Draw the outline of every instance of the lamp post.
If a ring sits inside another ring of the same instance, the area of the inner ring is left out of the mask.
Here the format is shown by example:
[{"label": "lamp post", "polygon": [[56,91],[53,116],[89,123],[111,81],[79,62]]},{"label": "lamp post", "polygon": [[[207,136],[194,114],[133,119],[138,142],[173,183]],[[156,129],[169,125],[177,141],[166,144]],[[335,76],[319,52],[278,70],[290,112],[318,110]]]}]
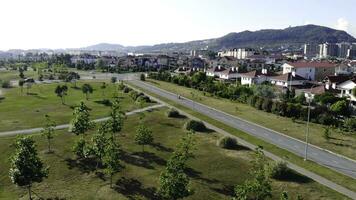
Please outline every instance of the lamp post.
[{"label": "lamp post", "polygon": [[309,142],[308,144],[309,131],[310,115],[310,110],[312,99],[309,95],[312,96],[312,88],[316,86],[317,85],[313,85],[310,89],[310,91],[308,97],[308,108],[307,123],[306,133],[306,137],[305,154],[304,161],[307,161],[308,157],[307,158],[308,151]]}]

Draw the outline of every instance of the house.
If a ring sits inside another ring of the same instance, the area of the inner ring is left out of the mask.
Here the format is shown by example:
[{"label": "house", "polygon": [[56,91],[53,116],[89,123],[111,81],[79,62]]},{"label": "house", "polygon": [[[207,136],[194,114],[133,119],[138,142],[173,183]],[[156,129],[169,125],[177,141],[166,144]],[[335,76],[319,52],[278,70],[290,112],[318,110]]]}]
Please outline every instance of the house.
[{"label": "house", "polygon": [[337,66],[336,64],[328,62],[324,62],[310,61],[312,62],[304,61],[300,61],[296,62],[289,62],[282,65],[283,70],[283,74],[294,72],[298,75],[306,79],[311,80],[323,80],[325,76],[332,75],[334,74]]},{"label": "house", "polygon": [[353,91],[353,90],[356,86],[356,77],[353,77],[353,78],[344,82],[339,84],[337,87],[338,90],[340,90],[340,94],[338,96],[342,97],[346,97],[351,100],[349,101],[356,102],[356,97]]},{"label": "house", "polygon": [[206,65],[204,60],[200,58],[196,57],[189,59],[188,62],[188,67],[189,67],[195,70],[202,70],[204,69]]},{"label": "house", "polygon": [[269,81],[274,85],[283,87],[296,86],[304,85],[307,80],[304,78],[293,72],[292,73],[288,73],[276,76],[271,76],[269,77]]},{"label": "house", "polygon": [[350,80],[351,77],[346,75],[329,75],[331,76],[326,76],[324,80],[323,81],[325,84],[325,88],[328,90],[335,90],[339,84],[345,82],[345,81]]},{"label": "house", "polygon": [[192,70],[191,69],[190,67],[179,67],[175,70],[173,71],[177,74],[181,74],[186,75],[190,74]]},{"label": "house", "polygon": [[235,80],[239,77],[238,68],[239,67],[232,67],[230,68],[229,68],[223,71],[219,74],[219,78],[221,79],[228,80]]},{"label": "house", "polygon": [[250,86],[254,84],[260,84],[268,80],[268,78],[267,69],[264,69],[260,70],[256,70],[245,73],[240,73],[239,75],[241,78],[241,85],[248,85]]},{"label": "house", "polygon": [[225,57],[220,57],[215,60],[212,60],[210,63],[210,67],[215,67],[219,66],[227,68],[232,67],[238,67],[239,65],[239,61],[235,58],[231,56],[223,56]]},{"label": "house", "polygon": [[206,75],[212,77],[220,77],[220,75],[225,69],[226,71],[226,68],[219,65],[219,66],[211,68],[210,68],[206,71]]}]

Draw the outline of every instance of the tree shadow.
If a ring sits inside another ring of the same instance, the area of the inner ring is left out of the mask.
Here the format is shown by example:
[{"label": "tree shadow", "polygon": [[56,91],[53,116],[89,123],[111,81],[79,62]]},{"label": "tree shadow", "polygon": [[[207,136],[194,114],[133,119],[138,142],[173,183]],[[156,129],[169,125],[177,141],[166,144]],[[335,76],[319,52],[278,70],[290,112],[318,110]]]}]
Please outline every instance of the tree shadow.
[{"label": "tree shadow", "polygon": [[251,149],[242,145],[237,144],[237,145],[232,146],[234,147],[224,148],[228,150],[245,151],[251,151]]},{"label": "tree shadow", "polygon": [[138,199],[134,196],[139,195],[140,195],[148,199],[160,199],[156,194],[157,189],[155,187],[151,187],[145,188],[139,180],[132,178],[128,178],[122,177],[122,178],[118,180],[115,184],[114,188],[117,192],[122,194],[128,198],[129,199]]},{"label": "tree shadow", "polygon": [[209,184],[215,184],[220,183],[220,181],[216,179],[210,179],[203,177],[202,178],[202,173],[198,171],[195,170],[195,169],[188,167],[186,169],[185,167],[184,173],[185,171],[186,175],[194,179],[203,181]]},{"label": "tree shadow", "polygon": [[145,152],[147,151],[143,152],[136,152],[132,153],[132,155],[141,157],[142,158],[149,162],[151,165],[151,163],[155,163],[159,165],[164,166],[167,164],[166,160],[160,157],[159,157],[153,153],[149,152]]},{"label": "tree shadow", "polygon": [[77,168],[78,169],[83,173],[89,173],[94,171],[98,169],[102,169],[103,167],[101,163],[99,162],[98,168],[97,165],[98,164],[96,160],[96,159],[91,158],[75,159],[70,158],[66,158],[65,160],[69,169]]},{"label": "tree shadow", "polygon": [[225,183],[222,187],[216,188],[210,187],[210,189],[218,193],[222,194],[226,196],[232,196],[230,197],[234,196],[234,186],[232,185],[225,185]]},{"label": "tree shadow", "polygon": [[37,94],[39,93],[27,92],[26,95],[35,96],[39,95]]},{"label": "tree shadow", "polygon": [[107,99],[102,99],[104,100],[98,100],[94,101],[95,103],[110,107],[111,105],[112,107],[112,102],[111,101]]},{"label": "tree shadow", "polygon": [[332,142],[328,142],[331,144],[338,146],[345,147],[349,147],[354,148],[352,145],[340,143]]},{"label": "tree shadow", "polygon": [[157,150],[159,151],[172,152],[173,152],[173,149],[172,148],[163,146],[161,143],[153,143],[149,145],[151,146]]},{"label": "tree shadow", "polygon": [[308,183],[312,181],[313,180],[309,178],[298,173],[293,170],[291,170],[289,169],[287,173],[283,174],[277,178],[274,178],[277,180],[287,182],[303,183]]},{"label": "tree shadow", "polygon": [[125,151],[122,151],[122,156],[121,160],[128,164],[134,165],[136,166],[143,167],[149,169],[154,169],[154,168],[150,163],[149,161],[144,158],[141,157],[136,155],[131,154]]}]

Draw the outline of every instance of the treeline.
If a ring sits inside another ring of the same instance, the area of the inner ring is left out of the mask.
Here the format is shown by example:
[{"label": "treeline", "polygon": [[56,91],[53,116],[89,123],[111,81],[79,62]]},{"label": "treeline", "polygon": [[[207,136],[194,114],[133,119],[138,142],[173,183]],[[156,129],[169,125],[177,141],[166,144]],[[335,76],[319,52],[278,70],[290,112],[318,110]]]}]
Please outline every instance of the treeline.
[{"label": "treeline", "polygon": [[[168,72],[163,72],[153,73],[153,72],[148,75],[149,78],[162,81],[170,82],[178,85],[196,89],[203,92],[204,95],[210,94],[210,95],[244,103],[263,111],[273,113],[280,116],[292,118],[293,120],[297,120],[297,119],[306,121],[308,118],[308,107],[303,94],[296,96],[294,90],[281,93],[278,99],[274,87],[268,84],[249,87],[243,85],[227,83],[216,81],[211,77],[206,76],[206,74],[201,72],[196,73],[190,76],[184,75],[172,75]],[[346,99],[336,97],[332,94],[326,93],[321,95],[316,95],[311,107],[310,120],[312,122],[330,126],[338,127],[351,132],[356,130],[356,119],[350,116],[351,112],[349,108],[349,103]]]}]

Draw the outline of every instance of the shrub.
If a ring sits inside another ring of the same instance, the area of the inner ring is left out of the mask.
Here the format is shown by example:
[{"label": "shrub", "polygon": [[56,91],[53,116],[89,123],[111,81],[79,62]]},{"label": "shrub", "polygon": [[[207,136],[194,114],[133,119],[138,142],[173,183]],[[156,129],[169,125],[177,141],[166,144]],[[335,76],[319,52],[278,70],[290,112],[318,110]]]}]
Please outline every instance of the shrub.
[{"label": "shrub", "polygon": [[10,87],[10,82],[8,81],[4,81],[1,83],[1,87],[4,88],[10,88],[11,86]]},{"label": "shrub", "polygon": [[262,109],[267,112],[271,112],[272,102],[273,104],[272,100],[265,98],[263,101],[262,105]]},{"label": "shrub", "polygon": [[229,137],[222,137],[219,141],[218,139],[218,143],[217,143],[219,147],[226,149],[232,149],[236,147],[237,145],[237,140],[235,138]]},{"label": "shrub", "polygon": [[256,100],[254,107],[260,110],[262,110],[262,105],[264,100],[262,99],[264,98],[258,97]]},{"label": "shrub", "polygon": [[168,110],[167,113],[167,117],[175,118],[180,117],[180,113],[176,110],[172,108],[173,109]]},{"label": "shrub", "polygon": [[326,125],[333,125],[334,123],[334,119],[333,115],[326,113],[322,113],[324,114],[320,114],[318,118],[318,122],[321,124]]},{"label": "shrub", "polygon": [[118,84],[118,89],[121,90],[125,90],[123,89],[128,88],[121,82],[122,83]]},{"label": "shrub", "polygon": [[124,93],[129,93],[132,89],[128,87],[124,87],[123,90]]},{"label": "shrub", "polygon": [[287,163],[283,161],[278,161],[280,162],[277,162],[271,167],[270,172],[270,177],[276,179],[282,179],[287,178],[291,171],[290,170],[287,166]]},{"label": "shrub", "polygon": [[140,75],[140,80],[143,81],[145,81],[145,75],[143,74]]},{"label": "shrub", "polygon": [[275,102],[272,102],[271,108],[271,112],[275,114],[279,114],[279,110],[280,104],[278,101],[273,101]]},{"label": "shrub", "polygon": [[151,101],[149,97],[144,95],[139,95],[141,96],[138,96],[136,100],[137,102],[141,102],[150,103]]},{"label": "shrub", "polygon": [[197,131],[201,132],[206,130],[206,127],[203,122],[194,120],[191,120],[187,122],[185,126],[186,129],[189,130]]},{"label": "shrub", "polygon": [[345,128],[349,131],[356,131],[356,118],[349,118],[345,120],[344,123]]}]

